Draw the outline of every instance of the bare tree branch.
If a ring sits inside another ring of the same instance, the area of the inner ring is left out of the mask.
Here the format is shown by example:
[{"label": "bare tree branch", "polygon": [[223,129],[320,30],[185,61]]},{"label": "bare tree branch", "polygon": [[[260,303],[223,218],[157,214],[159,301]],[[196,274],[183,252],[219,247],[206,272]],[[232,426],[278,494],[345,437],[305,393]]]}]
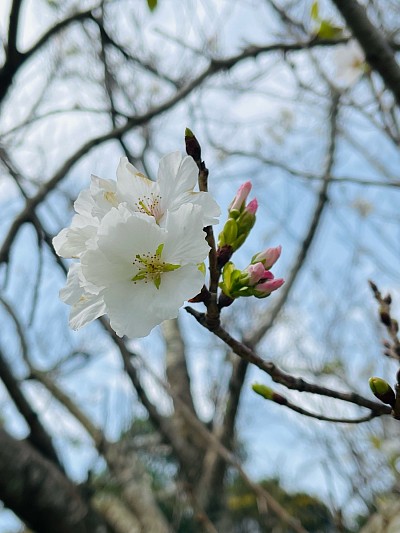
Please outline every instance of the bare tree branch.
[{"label": "bare tree branch", "polygon": [[387,87],[391,90],[396,100],[398,105],[400,105],[400,68],[396,60],[394,52],[381,29],[376,28],[369,19],[365,8],[356,0],[332,0],[340,12],[356,38],[360,43],[365,53],[367,62],[380,74]]},{"label": "bare tree branch", "polygon": [[[340,400],[354,404],[369,409],[378,415],[390,414],[392,410],[389,406],[383,405],[369,400],[355,393],[344,393],[318,385],[309,383],[301,378],[297,378],[279,369],[273,362],[262,359],[250,348],[232,337],[221,326],[212,331],[215,335],[225,342],[238,356],[245,359],[269,375],[276,382],[290,389],[302,392],[307,392]],[[203,326],[209,329],[206,324],[204,314],[196,311],[190,307],[184,308]]]},{"label": "bare tree branch", "polygon": [[26,398],[21,389],[17,379],[13,375],[0,348],[0,378],[4,384],[9,394],[18,410],[25,420],[30,429],[29,440],[34,447],[46,458],[53,462],[63,472],[63,467],[53,445],[52,440],[42,424],[36,412]]}]

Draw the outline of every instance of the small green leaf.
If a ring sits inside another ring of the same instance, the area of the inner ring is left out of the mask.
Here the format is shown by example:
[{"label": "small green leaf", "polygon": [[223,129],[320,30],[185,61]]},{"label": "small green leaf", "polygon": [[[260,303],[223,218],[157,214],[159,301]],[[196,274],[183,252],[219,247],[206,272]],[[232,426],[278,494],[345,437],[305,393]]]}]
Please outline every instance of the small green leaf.
[{"label": "small green leaf", "polygon": [[158,1],[159,0],[147,0],[147,3],[150,10],[152,12],[156,9]]},{"label": "small green leaf", "polygon": [[343,28],[338,27],[332,24],[330,21],[326,20],[322,20],[320,24],[320,27],[317,33],[317,36],[322,39],[336,39],[342,36],[343,32]]},{"label": "small green leaf", "polygon": [[311,8],[311,18],[314,20],[318,20],[319,18],[319,10],[318,1],[314,1]]}]

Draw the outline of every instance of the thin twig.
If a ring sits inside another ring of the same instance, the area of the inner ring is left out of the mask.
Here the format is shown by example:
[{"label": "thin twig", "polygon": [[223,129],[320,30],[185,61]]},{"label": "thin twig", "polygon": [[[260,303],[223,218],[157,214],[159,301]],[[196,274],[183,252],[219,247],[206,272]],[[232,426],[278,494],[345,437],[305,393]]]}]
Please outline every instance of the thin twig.
[{"label": "thin twig", "polygon": [[[261,358],[250,348],[243,343],[231,337],[229,333],[220,326],[214,330],[211,331],[227,344],[238,356],[243,358],[269,375],[275,383],[279,383],[289,389],[316,394],[351,403],[369,409],[379,416],[391,413],[391,407],[376,403],[361,396],[355,393],[344,393],[315,384],[309,383],[301,378],[295,377],[279,369],[272,361],[268,361]],[[208,329],[205,319],[205,315],[197,311],[190,307],[185,307],[186,311],[190,314],[195,317],[200,324]]]}]

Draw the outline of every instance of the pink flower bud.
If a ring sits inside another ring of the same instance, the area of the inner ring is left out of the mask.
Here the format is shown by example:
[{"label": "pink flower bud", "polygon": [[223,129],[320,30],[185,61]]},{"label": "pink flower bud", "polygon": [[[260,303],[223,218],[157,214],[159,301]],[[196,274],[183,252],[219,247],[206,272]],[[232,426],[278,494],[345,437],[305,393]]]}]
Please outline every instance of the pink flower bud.
[{"label": "pink flower bud", "polygon": [[277,279],[268,279],[268,280],[261,283],[256,286],[257,292],[266,294],[267,295],[274,291],[278,289],[283,285],[285,280],[281,278]]},{"label": "pink flower bud", "polygon": [[241,185],[237,192],[235,197],[229,208],[229,210],[235,210],[233,209],[240,211],[240,210],[245,203],[248,196],[251,190],[252,186],[251,182],[249,180],[242,185]]},{"label": "pink flower bud", "polygon": [[258,263],[250,265],[246,268],[246,270],[249,274],[249,278],[248,282],[250,286],[256,285],[263,277],[265,270],[265,269],[262,263]]},{"label": "pink flower bud", "polygon": [[256,212],[258,208],[258,203],[256,198],[255,198],[245,207],[245,211],[246,211],[250,214],[255,215]]},{"label": "pink flower bud", "polygon": [[282,247],[280,246],[269,248],[263,252],[255,255],[252,260],[252,263],[262,262],[266,269],[270,269],[276,262],[279,258],[281,254]]}]

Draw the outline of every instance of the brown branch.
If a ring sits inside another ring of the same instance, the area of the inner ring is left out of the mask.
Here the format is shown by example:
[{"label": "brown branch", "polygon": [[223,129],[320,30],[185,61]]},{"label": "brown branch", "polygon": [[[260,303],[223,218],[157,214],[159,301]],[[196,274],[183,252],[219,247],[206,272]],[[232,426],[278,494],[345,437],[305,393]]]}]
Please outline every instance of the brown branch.
[{"label": "brown branch", "polygon": [[[2,103],[11,85],[16,74],[23,64],[48,43],[50,39],[71,24],[78,21],[91,18],[93,12],[89,10],[81,13],[76,13],[57,23],[46,32],[42,36],[30,49],[23,53],[19,52],[16,47],[16,42],[10,41],[14,45],[12,49],[12,54],[8,54],[5,62],[3,66],[0,70],[0,104]],[[14,17],[18,20],[19,5]],[[13,7],[18,4],[23,2],[14,1]],[[15,24],[15,33],[17,29],[16,23],[13,21],[13,27]],[[16,35],[12,37],[16,40]],[[10,27],[11,25],[11,16],[10,18]]]},{"label": "brown branch", "polygon": [[331,417],[311,412],[292,403],[288,402],[283,404],[290,409],[302,415],[322,421],[330,422],[334,423],[357,424],[366,422],[371,420],[381,415],[376,412],[372,412],[364,417],[354,418],[339,418]]},{"label": "brown branch", "polygon": [[180,82],[176,81],[170,77],[166,74],[161,72],[151,63],[138,58],[132,55],[126,50],[124,46],[116,42],[109,34],[106,30],[102,22],[99,18],[95,17],[92,19],[97,23],[99,30],[101,34],[101,38],[105,45],[112,47],[118,51],[124,58],[125,60],[133,63],[140,66],[146,73],[150,72],[160,79],[167,82],[172,85],[177,89],[183,85]]},{"label": "brown branch", "polygon": [[53,445],[51,438],[41,423],[37,414],[25,397],[17,380],[12,373],[7,363],[2,350],[0,350],[0,377],[11,398],[18,410],[25,420],[30,429],[29,440],[34,447],[45,457],[51,461],[63,472],[63,468]]},{"label": "brown branch", "polygon": [[[282,385],[289,389],[316,394],[340,400],[370,409],[371,411],[379,416],[391,413],[391,407],[376,403],[361,396],[355,393],[344,393],[315,384],[309,383],[301,378],[295,377],[279,369],[273,362],[262,359],[250,348],[244,344],[230,336],[229,333],[221,327],[211,331],[229,346],[240,357],[244,359],[269,375],[273,381]],[[196,318],[199,323],[208,329],[204,314],[198,312],[190,307],[186,307],[187,312]]]},{"label": "brown branch", "polygon": [[375,27],[371,22],[368,17],[365,7],[356,0],[332,0],[340,12],[355,37],[359,42],[363,49],[368,63],[372,68],[380,74],[385,84],[392,92],[396,100],[398,105],[400,105],[400,68],[396,60],[394,52],[384,34],[382,30]]},{"label": "brown branch", "polygon": [[397,320],[393,317],[392,318],[391,307],[392,299],[390,293],[383,297],[376,284],[370,280],[369,284],[375,298],[379,305],[379,315],[380,321],[386,329],[387,332],[392,342],[384,341],[384,344],[385,349],[383,354],[399,361],[400,359],[400,341],[398,333],[399,331],[399,325]]},{"label": "brown branch", "polygon": [[377,417],[381,415],[375,412],[371,412],[363,417],[355,418],[341,418],[331,417],[309,411],[287,400],[288,399],[280,394],[273,393],[271,398],[266,398],[269,400],[282,406],[284,406],[302,415],[322,421],[337,423],[357,424],[369,421]]},{"label": "brown branch", "polygon": [[[214,142],[213,146],[225,154],[239,156],[257,160],[263,164],[283,170],[287,173],[296,178],[303,179],[309,181],[314,181],[319,182],[324,181],[324,176],[299,169],[294,168],[281,161],[265,157],[257,151],[246,151],[238,149],[228,150]],[[382,187],[386,188],[387,187],[400,188],[400,179],[398,180],[381,181],[374,178],[361,178],[343,175],[339,176],[331,175],[330,179],[331,183],[349,183],[361,186]],[[357,106],[355,102],[353,106]]]},{"label": "brown branch", "polygon": [[[219,325],[220,315],[220,311],[217,300],[218,283],[221,271],[218,264],[215,239],[212,225],[203,228],[206,234],[206,241],[210,247],[209,256],[209,273],[210,277],[209,284],[209,291],[206,298],[203,299],[207,309],[207,318],[208,322],[211,327]],[[199,190],[203,192],[208,192],[208,183],[209,171],[205,163],[201,157],[201,146],[197,139],[191,131],[187,129],[185,133],[185,141],[187,154],[192,157],[198,167],[198,180]]]},{"label": "brown branch", "polygon": [[[63,467],[53,445],[52,440],[42,424],[37,414],[25,397],[22,391],[19,383],[11,371],[2,350],[0,348],[0,378],[3,382],[10,396],[18,410],[25,420],[30,430],[29,440],[37,449],[41,453],[55,464],[63,472]],[[27,346],[21,323],[10,305],[1,297],[0,301],[14,321],[20,341],[25,361],[27,360]]]}]

